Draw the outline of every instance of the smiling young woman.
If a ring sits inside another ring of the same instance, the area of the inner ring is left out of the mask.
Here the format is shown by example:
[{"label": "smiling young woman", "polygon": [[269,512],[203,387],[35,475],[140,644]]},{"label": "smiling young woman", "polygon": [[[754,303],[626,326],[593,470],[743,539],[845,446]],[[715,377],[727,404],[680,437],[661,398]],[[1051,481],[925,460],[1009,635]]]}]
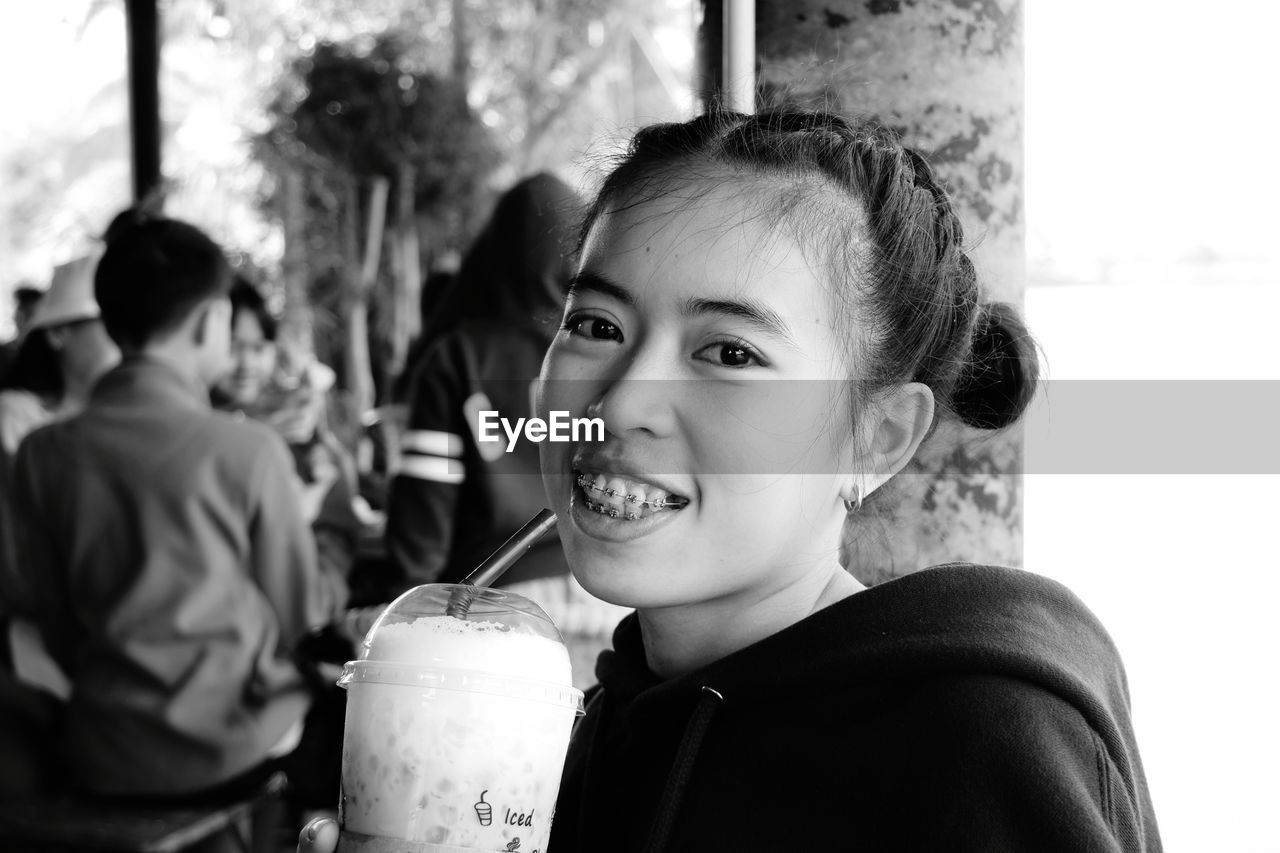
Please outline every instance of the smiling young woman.
[{"label": "smiling young woman", "polygon": [[842,528],[872,494],[903,469],[941,420],[954,417],[983,430],[1014,424],[1033,393],[1038,368],[1028,334],[1008,306],[984,304],[949,197],[924,160],[878,126],[821,113],[775,111],[749,116],[721,112],[641,131],[588,212],[563,323],[544,360],[538,408],[603,419],[604,441],[540,444],[544,479],[571,569],[588,592],[636,610],[619,624],[569,751],[549,848],[554,851],[832,850],[987,851],[1160,850],[1160,842],[1133,733],[1123,668],[1105,629],[1070,591],[1038,575],[996,567],[949,563],[866,589],[838,562]]},{"label": "smiling young woman", "polygon": [[721,113],[643,130],[606,181],[587,218],[563,324],[544,361],[542,407],[603,418],[606,441],[542,445],[544,475],[570,565],[585,589],[606,600],[635,608],[596,667],[600,681],[570,751],[552,838],[552,850],[997,850],[1160,849],[1132,731],[1120,661],[1100,624],[1067,590],[1039,576],[992,567],[951,564],[865,590],[837,559],[845,519],[908,463],[943,417],[991,430],[1015,423],[1032,395],[1038,367],[1028,334],[1008,306],[984,304],[951,201],[925,161],[883,129],[825,114],[780,111],[751,116]]}]

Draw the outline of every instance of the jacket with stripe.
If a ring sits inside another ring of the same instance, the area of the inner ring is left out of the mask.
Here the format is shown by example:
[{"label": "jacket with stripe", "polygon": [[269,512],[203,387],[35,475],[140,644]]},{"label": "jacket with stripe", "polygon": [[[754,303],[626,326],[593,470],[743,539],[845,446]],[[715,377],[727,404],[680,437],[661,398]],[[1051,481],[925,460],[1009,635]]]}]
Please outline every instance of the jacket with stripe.
[{"label": "jacket with stripe", "polygon": [[[480,411],[492,411],[511,422],[533,416],[532,389],[547,344],[542,332],[503,323],[468,320],[436,341],[423,356],[415,372],[407,430],[401,438],[399,467],[393,479],[388,506],[386,545],[400,586],[389,594],[423,583],[460,581],[546,504],[537,444],[521,438],[508,453],[505,433],[499,442],[478,441]],[[503,584],[568,573],[557,535],[545,536],[503,576]]]},{"label": "jacket with stripe", "polygon": [[[507,454],[507,442],[478,443],[478,412],[489,409],[512,422],[532,416],[531,388],[562,309],[572,265],[564,249],[578,219],[580,201],[569,186],[549,173],[538,173],[519,181],[499,198],[489,219],[469,249],[457,277],[424,334],[425,346],[412,372],[408,433],[402,437],[400,462],[389,492],[386,547],[398,591],[419,583],[459,581],[546,504],[535,443],[521,441]],[[548,534],[503,576],[502,585],[569,573],[557,536]]]}]

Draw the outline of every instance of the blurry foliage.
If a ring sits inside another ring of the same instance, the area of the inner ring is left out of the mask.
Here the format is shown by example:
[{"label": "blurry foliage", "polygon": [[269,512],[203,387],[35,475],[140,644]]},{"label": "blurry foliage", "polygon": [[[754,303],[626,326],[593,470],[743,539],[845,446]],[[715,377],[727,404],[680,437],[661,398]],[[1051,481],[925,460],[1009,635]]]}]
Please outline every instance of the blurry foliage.
[{"label": "blurry foliage", "polygon": [[[308,55],[324,42],[367,54],[388,37],[401,41],[400,57],[418,70],[463,79],[470,105],[491,129],[512,179],[540,169],[563,169],[605,124],[633,122],[609,85],[623,76],[619,66],[628,60],[633,31],[649,32],[672,15],[664,3],[640,0],[364,0],[357,4],[344,0],[185,0],[216,7],[216,14],[228,22],[232,37],[257,54],[288,60],[291,55]],[[640,108],[646,113],[671,112],[671,103]],[[461,57],[455,57],[461,31]],[[464,15],[461,22],[453,20],[456,11]]]},{"label": "blurry foliage", "polygon": [[[441,256],[463,250],[490,201],[492,188],[539,168],[564,168],[600,130],[602,112],[612,112],[618,99],[599,86],[602,70],[630,54],[617,48],[629,43],[631,30],[654,15],[651,5],[635,0],[506,0],[469,5],[448,0],[412,3],[384,0],[355,9],[321,0],[307,6],[311,25],[301,31],[287,72],[276,80],[267,108],[268,130],[258,138],[258,156],[269,174],[290,167],[305,174],[306,262],[317,355],[343,372],[341,349],[350,345],[341,334],[353,284],[351,242],[342,232],[348,193],[343,181],[358,181],[360,240],[364,240],[369,179],[380,175],[391,181],[393,200],[404,164],[412,166],[416,215],[424,272]],[[391,340],[395,251],[387,251],[369,301],[374,363],[384,362]],[[277,218],[288,216],[275,179],[265,201]],[[236,5],[239,15],[251,14],[247,6]]]},{"label": "blurry foliage", "polygon": [[465,90],[452,79],[415,68],[408,59],[404,36],[391,33],[380,36],[366,53],[349,45],[322,43],[309,55],[297,58],[268,108],[271,127],[260,139],[280,157],[304,166],[330,167],[355,178],[383,175],[395,184],[404,163],[415,169],[415,197],[419,213],[429,216],[475,198],[499,155],[486,129],[467,105]]},{"label": "blurry foliage", "polygon": [[[398,33],[384,33],[367,46],[324,43],[294,60],[267,109],[270,126],[257,140],[257,151],[270,171],[293,170],[302,177],[304,205],[293,211],[278,196],[283,182],[276,181],[264,201],[280,218],[301,215],[296,231],[306,242],[305,262],[317,355],[329,364],[343,366],[341,347],[350,345],[339,333],[352,299],[371,295],[371,305],[392,305],[396,251],[383,251],[381,266],[386,273],[375,280],[372,294],[352,294],[357,259],[347,257],[350,247],[342,232],[344,217],[355,216],[358,239],[366,237],[368,179],[380,176],[390,181],[393,199],[404,176],[412,177],[414,209],[412,227],[431,238],[425,243],[428,254],[462,243],[464,228],[485,198],[486,179],[499,158],[488,132],[467,105],[465,91],[457,81],[422,69],[409,59],[408,40]],[[391,317],[375,310],[371,345],[378,354],[390,349]],[[394,207],[390,204],[388,242],[397,237]],[[359,209],[346,209],[353,199]]]},{"label": "blurry foliage", "polygon": [[[291,300],[281,278],[302,267],[321,357],[339,368],[340,291],[351,268],[342,231],[348,174],[364,188],[375,173],[397,182],[404,162],[411,163],[423,274],[436,258],[464,250],[495,192],[536,169],[557,170],[571,179],[583,151],[605,131],[680,112],[635,50],[634,35],[671,20],[670,4],[645,0],[255,0],[160,0],[163,41],[164,167],[171,191],[168,211],[206,227],[246,269],[267,272],[258,279],[277,306]],[[61,261],[101,228],[128,197],[126,66],[123,55],[123,0],[89,0],[71,12],[78,29],[73,41],[59,48],[68,61],[84,67],[85,92],[58,127],[0,147],[6,192],[0,206],[7,271],[45,268],[44,258]],[[283,176],[291,169],[301,173],[305,228],[290,250],[282,200]],[[384,290],[396,273],[397,253],[383,252],[383,269],[369,303],[376,338],[387,312]],[[397,195],[392,189],[387,239],[395,239]]]}]

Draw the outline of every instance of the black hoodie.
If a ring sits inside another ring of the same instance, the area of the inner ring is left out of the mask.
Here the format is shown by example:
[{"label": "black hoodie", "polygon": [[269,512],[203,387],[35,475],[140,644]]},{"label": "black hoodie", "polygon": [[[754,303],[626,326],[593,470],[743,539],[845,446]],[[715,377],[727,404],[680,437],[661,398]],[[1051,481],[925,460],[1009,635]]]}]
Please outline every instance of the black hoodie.
[{"label": "black hoodie", "polygon": [[913,574],[852,595],[792,626],[693,673],[663,682],[646,665],[640,626],[633,613],[617,627],[613,650],[602,653],[588,709],[571,743],[551,837],[552,853],[648,851],[1034,851],[1161,851],[1160,841],[1131,725],[1126,680],[1117,652],[1097,619],[1066,588],[1041,576],[1007,569],[953,563]]},{"label": "black hoodie", "polygon": [[[555,336],[572,267],[565,250],[581,203],[570,187],[546,172],[518,182],[500,198],[487,225],[470,249],[452,289],[441,305],[413,374],[408,429],[399,436],[402,455],[389,495],[386,544],[395,572],[385,599],[421,582],[458,582],[546,504],[537,444],[521,440],[508,454],[504,433],[500,443],[478,443],[479,411],[496,411],[511,422],[533,415],[531,390],[549,341]],[[569,573],[557,535],[542,538],[503,578],[502,585]]]}]

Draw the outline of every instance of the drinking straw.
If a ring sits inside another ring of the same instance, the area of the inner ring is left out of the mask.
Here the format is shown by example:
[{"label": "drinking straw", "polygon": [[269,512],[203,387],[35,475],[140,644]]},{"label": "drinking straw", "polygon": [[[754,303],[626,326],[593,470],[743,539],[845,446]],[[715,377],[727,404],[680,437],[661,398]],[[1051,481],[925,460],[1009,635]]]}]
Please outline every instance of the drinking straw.
[{"label": "drinking straw", "polygon": [[473,588],[455,590],[446,606],[446,614],[465,619],[475,596],[475,590],[491,586],[547,532],[556,524],[556,515],[550,509],[542,509],[472,572],[461,581],[461,586]]}]

